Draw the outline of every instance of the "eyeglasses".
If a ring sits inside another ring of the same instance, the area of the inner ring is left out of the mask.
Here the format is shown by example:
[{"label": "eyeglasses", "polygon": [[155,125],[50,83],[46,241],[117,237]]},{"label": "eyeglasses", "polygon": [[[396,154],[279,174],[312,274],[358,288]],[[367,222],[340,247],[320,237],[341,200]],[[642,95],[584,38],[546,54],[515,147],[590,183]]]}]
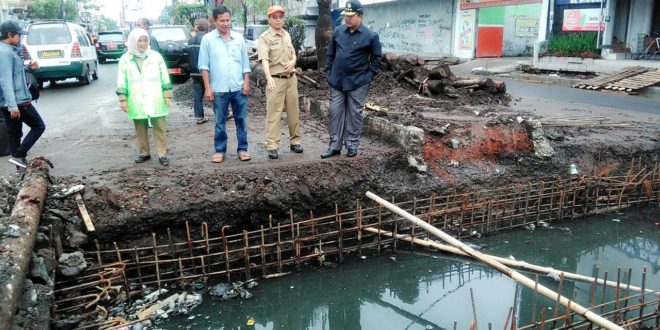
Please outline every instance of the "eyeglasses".
[{"label": "eyeglasses", "polygon": [[273,18],[272,19],[276,20],[280,20],[284,19],[284,15],[273,15],[269,17]]}]

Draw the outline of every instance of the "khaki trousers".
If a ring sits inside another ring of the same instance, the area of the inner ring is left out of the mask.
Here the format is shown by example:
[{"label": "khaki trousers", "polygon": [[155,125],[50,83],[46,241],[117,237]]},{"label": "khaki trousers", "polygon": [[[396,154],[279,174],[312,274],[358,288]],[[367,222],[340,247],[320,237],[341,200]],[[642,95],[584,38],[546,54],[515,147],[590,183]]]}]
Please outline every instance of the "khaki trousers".
[{"label": "khaki trousers", "polygon": [[290,140],[290,145],[300,144],[301,140],[299,128],[299,103],[297,83],[297,78],[294,74],[291,78],[274,78],[276,86],[275,91],[270,91],[266,90],[267,103],[266,126],[266,150],[278,149],[280,141],[280,126],[281,114],[284,108],[286,109]]},{"label": "khaki trousers", "polygon": [[[166,134],[167,124],[166,117],[151,118],[156,148],[159,158],[167,155],[167,145]],[[145,119],[134,120],[139,152],[140,155],[145,156],[150,155],[150,149],[148,137],[148,120]]]}]

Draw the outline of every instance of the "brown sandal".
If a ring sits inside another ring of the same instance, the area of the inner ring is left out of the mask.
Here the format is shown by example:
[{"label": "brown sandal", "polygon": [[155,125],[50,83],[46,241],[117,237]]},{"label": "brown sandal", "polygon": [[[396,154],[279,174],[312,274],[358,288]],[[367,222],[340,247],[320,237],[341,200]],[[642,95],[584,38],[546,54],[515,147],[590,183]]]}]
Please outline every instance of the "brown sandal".
[{"label": "brown sandal", "polygon": [[249,161],[251,158],[248,152],[246,151],[243,151],[239,152],[238,156],[241,161]]},{"label": "brown sandal", "polygon": [[207,120],[209,119],[203,118],[199,118],[201,119],[197,119],[197,124],[203,124],[209,121]]},{"label": "brown sandal", "polygon": [[215,163],[220,163],[224,161],[224,155],[221,153],[215,153],[212,159],[212,162]]}]

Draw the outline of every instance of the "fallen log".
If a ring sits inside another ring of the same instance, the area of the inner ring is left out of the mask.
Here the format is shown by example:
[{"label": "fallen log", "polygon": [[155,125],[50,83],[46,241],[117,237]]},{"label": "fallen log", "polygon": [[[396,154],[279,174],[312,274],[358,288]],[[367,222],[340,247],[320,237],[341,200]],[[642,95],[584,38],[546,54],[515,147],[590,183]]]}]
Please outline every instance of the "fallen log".
[{"label": "fallen log", "polygon": [[[545,275],[553,275],[553,277],[558,277],[563,273],[565,279],[573,280],[588,283],[594,283],[595,280],[598,285],[605,285],[617,288],[617,282],[611,281],[606,281],[587,276],[557,270],[550,267],[546,267],[528,263],[523,261],[514,260],[490,255],[486,255],[500,262],[505,265],[510,266]],[[393,237],[404,241],[411,242],[418,245],[437,249],[441,251],[456,254],[462,256],[471,257],[469,255],[458,248],[428,240],[417,239],[406,235],[398,234],[370,227],[367,227],[362,230],[389,237]],[[641,292],[642,288],[630,285],[627,289],[637,292]],[[653,290],[646,289],[645,293],[654,293]],[[623,287],[619,282],[618,286]]]},{"label": "fallen log", "polygon": [[454,76],[452,72],[448,65],[439,65],[437,66],[431,67],[428,72],[428,78],[431,80],[454,79]]},{"label": "fallen log", "polygon": [[318,65],[318,63],[317,56],[313,55],[315,56],[302,56],[297,58],[296,67],[300,67],[303,70],[311,69],[316,70]]},{"label": "fallen log", "polygon": [[39,225],[47,191],[49,170],[46,159],[36,158],[30,162],[25,174],[22,187],[18,193],[9,220],[10,226],[17,226],[15,237],[6,237],[1,244],[7,245],[1,249],[0,258],[9,263],[3,275],[0,279],[0,329],[10,329],[12,325],[12,320],[15,313],[19,299],[22,295],[25,280],[30,267],[30,262],[34,248]]},{"label": "fallen log", "polygon": [[461,79],[453,81],[452,85],[457,88],[476,85],[481,89],[491,91],[495,91],[499,93],[506,93],[506,84],[502,81],[496,81],[489,78],[470,78],[468,79]]},{"label": "fallen log", "polygon": [[396,214],[424,229],[448,243],[458,248],[467,254],[491,267],[533,290],[555,301],[592,322],[606,329],[612,329],[623,330],[623,328],[616,324],[589,310],[575,302],[564,297],[546,287],[511,269],[493,258],[474,249],[448,234],[411,214],[391,203],[368,191],[365,195]]}]

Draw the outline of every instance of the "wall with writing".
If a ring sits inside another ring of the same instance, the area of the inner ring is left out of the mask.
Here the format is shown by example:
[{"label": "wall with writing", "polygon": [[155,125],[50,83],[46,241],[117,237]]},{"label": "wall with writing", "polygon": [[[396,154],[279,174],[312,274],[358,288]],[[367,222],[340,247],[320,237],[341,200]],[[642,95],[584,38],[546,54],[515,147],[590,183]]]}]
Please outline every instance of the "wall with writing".
[{"label": "wall with writing", "polygon": [[404,0],[394,2],[365,6],[363,23],[374,31],[378,32],[383,48],[383,52],[410,53],[429,56],[435,56],[451,53],[452,41],[453,0],[426,0],[408,1]]},{"label": "wall with writing", "polygon": [[523,5],[509,6],[505,7],[505,17],[502,56],[533,56],[534,42],[538,39],[539,25],[541,9],[541,4],[530,4],[528,5]]}]

